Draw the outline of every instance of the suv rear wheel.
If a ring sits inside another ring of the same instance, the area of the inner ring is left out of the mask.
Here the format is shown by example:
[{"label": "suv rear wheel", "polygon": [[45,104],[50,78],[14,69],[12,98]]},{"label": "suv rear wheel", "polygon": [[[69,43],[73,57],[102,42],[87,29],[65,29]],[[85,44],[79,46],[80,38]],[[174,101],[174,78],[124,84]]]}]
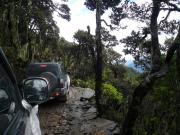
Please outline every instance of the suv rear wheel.
[{"label": "suv rear wheel", "polygon": [[66,102],[68,100],[69,96],[69,92],[64,95],[59,97],[58,96],[58,100],[62,102]]}]

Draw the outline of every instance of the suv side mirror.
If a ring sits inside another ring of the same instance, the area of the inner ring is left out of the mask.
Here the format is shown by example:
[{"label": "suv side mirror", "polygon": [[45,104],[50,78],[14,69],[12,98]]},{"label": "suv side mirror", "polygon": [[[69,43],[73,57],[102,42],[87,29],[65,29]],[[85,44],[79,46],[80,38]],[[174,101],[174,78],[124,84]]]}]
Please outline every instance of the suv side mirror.
[{"label": "suv side mirror", "polygon": [[72,73],[69,71],[65,72],[69,75]]},{"label": "suv side mirror", "polygon": [[29,78],[24,80],[23,82],[23,86],[22,90],[23,96],[30,104],[40,104],[48,100],[48,81],[46,79],[39,77],[35,77],[33,78]]}]

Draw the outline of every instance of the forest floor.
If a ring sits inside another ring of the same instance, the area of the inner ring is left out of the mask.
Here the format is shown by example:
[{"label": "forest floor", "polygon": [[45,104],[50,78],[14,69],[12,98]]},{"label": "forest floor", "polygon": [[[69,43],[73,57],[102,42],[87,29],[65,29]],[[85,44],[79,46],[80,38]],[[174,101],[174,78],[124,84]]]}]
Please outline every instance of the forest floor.
[{"label": "forest floor", "polygon": [[40,105],[39,112],[40,122],[42,131],[42,135],[115,135],[119,133],[119,129],[116,123],[112,121],[105,119],[101,118],[97,118],[96,114],[97,114],[93,99],[91,100],[94,95],[94,91],[90,89],[86,88],[72,87],[71,89],[70,87],[70,92],[68,101],[65,103],[55,100],[51,100],[44,104]]}]

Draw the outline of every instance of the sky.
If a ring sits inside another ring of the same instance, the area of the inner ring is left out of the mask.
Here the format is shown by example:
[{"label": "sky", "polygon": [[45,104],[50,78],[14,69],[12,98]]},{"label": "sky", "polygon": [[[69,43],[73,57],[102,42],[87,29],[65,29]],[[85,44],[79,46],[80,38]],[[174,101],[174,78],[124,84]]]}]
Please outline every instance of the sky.
[{"label": "sky", "polygon": [[[72,42],[73,40],[73,36],[76,31],[78,31],[78,29],[84,30],[88,30],[87,29],[88,24],[91,28],[92,32],[93,35],[96,27],[95,26],[95,12],[93,12],[87,9],[84,5],[84,0],[69,0],[67,3],[71,11],[71,21],[69,22],[60,18],[55,15],[54,17],[57,23],[57,24],[60,28],[60,36],[66,37],[65,38],[65,39]],[[55,0],[53,1],[57,1],[59,0]]]},{"label": "sky", "polygon": [[[54,18],[58,25],[60,29],[60,36],[71,42],[75,41],[74,40],[73,37],[74,33],[80,29],[81,30],[87,30],[87,26],[89,25],[91,29],[91,34],[95,34],[96,23],[95,22],[95,11],[91,11],[86,8],[84,4],[84,0],[68,0],[68,2],[67,3],[71,11],[71,21],[69,22],[65,20],[62,19],[55,14],[54,13]],[[130,34],[132,30],[137,30],[141,27],[145,25],[136,21],[126,19],[122,21],[122,25],[127,25],[129,26],[125,29],[119,31],[115,31],[111,32],[112,34],[116,35],[117,39],[119,40],[126,37]],[[123,52],[122,51],[124,47],[123,48],[123,44],[120,44],[113,48],[113,49],[121,54],[125,57],[126,61],[131,61],[133,60],[132,56],[128,55],[125,56]],[[104,19],[108,22],[109,22],[109,20],[108,16],[110,15],[110,11],[106,11],[106,13],[101,17]],[[160,37],[160,43],[163,43],[166,38],[169,37],[166,35],[164,35]],[[151,0],[136,0],[136,1],[139,5],[149,1]],[[180,19],[180,15],[177,13],[172,13],[174,14],[169,17],[171,17],[170,19],[176,18],[179,17]],[[159,19],[166,15],[165,11],[163,14],[162,12],[159,18]],[[61,0],[53,0],[56,2],[61,3]]]}]

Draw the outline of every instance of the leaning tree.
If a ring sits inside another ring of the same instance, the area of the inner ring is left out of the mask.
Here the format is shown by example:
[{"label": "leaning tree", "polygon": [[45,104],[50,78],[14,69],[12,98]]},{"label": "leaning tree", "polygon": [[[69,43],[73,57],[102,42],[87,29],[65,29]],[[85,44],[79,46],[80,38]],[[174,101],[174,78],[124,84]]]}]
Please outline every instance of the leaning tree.
[{"label": "leaning tree", "polygon": [[[133,32],[131,36],[122,41],[129,44],[133,46],[127,46],[126,52],[131,54],[132,52],[134,57],[138,57],[138,55],[144,56],[145,64],[147,62],[150,69],[149,73],[141,83],[136,87],[132,96],[132,100],[128,108],[128,111],[125,117],[122,127],[121,131],[121,135],[133,135],[133,129],[136,120],[139,114],[140,109],[140,105],[141,105],[144,98],[153,88],[154,83],[160,78],[164,77],[167,73],[171,64],[172,59],[175,53],[176,53],[177,72],[179,72],[179,63],[180,35],[180,27],[179,22],[175,20],[171,21],[168,21],[168,18],[173,11],[180,11],[179,5],[180,3],[177,1],[172,0],[168,1],[160,0],[153,0],[151,4],[139,6],[133,2],[129,5],[125,6],[126,9],[131,11],[129,14],[123,13],[122,7],[114,9],[116,12],[113,13],[111,17],[114,24],[118,24],[121,19],[120,15],[124,14],[127,17],[134,18],[139,21],[143,21],[147,23],[147,28],[144,28],[142,32]],[[169,47],[165,53],[166,55],[165,61],[163,63],[161,58],[162,54],[161,47],[159,43],[159,32],[162,31],[167,32],[165,33],[173,32],[174,29],[178,32],[174,41]],[[162,10],[167,10],[168,12],[166,17],[158,23],[158,19],[159,15]],[[145,40],[148,36],[146,35],[150,35],[150,40]],[[179,130],[177,128],[177,134],[179,134]],[[179,123],[177,120],[177,126]],[[139,59],[134,59],[137,60]]]}]

